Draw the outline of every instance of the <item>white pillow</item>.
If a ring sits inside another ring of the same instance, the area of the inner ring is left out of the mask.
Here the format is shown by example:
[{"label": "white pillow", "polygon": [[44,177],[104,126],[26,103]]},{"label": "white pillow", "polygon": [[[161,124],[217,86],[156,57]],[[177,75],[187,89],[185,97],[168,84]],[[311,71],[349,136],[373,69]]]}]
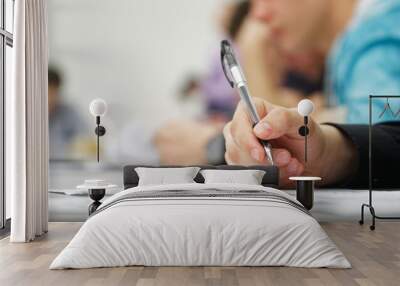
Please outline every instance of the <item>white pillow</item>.
[{"label": "white pillow", "polygon": [[189,167],[167,168],[158,168],[136,167],[135,170],[139,177],[139,186],[150,185],[178,184],[189,183],[194,183],[194,179],[201,168],[197,167]]},{"label": "white pillow", "polygon": [[206,183],[226,183],[256,185],[261,185],[264,174],[265,176],[265,171],[261,170],[227,170],[209,169],[205,169],[200,172],[204,178]]}]

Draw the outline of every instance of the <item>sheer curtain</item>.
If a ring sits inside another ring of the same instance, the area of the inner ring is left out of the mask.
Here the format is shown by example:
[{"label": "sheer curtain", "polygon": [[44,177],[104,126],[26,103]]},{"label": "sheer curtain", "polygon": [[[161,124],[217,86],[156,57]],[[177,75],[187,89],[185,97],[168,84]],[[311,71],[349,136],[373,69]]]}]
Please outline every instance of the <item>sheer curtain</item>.
[{"label": "sheer curtain", "polygon": [[11,191],[11,233],[10,242],[28,242],[47,231],[48,225],[48,122],[47,87],[48,50],[47,45],[47,8],[46,0],[15,0],[14,49],[13,91],[10,98],[6,98],[7,105],[6,118],[6,176],[7,186]]}]

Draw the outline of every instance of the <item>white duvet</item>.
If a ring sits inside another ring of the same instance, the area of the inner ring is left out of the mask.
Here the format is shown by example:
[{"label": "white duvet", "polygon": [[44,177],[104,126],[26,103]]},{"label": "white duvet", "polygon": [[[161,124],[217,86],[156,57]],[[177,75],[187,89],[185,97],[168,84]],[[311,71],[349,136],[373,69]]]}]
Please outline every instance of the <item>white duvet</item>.
[{"label": "white duvet", "polygon": [[187,184],[137,187],[123,191],[107,199],[102,205],[99,212],[87,220],[72,240],[51,264],[49,269],[105,267],[136,265],[155,266],[280,266],[349,268],[351,265],[313,217],[289,204],[258,198],[213,197],[155,198],[114,202],[122,197],[147,191],[192,190],[204,191],[210,189],[221,191],[260,190],[287,198],[299,204],[294,198],[281,191],[271,188],[251,185],[205,184]]}]

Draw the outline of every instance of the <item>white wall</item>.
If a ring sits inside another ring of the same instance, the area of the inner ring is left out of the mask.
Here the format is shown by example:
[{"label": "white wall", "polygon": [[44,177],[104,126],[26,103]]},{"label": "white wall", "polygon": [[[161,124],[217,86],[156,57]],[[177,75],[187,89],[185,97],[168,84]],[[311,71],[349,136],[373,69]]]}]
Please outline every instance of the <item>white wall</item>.
[{"label": "white wall", "polygon": [[211,47],[218,47],[218,40],[216,35],[215,12],[221,1],[209,0],[196,1],[192,0],[113,0],[48,0],[49,24],[49,39],[50,61],[63,68],[66,77],[65,94],[67,101],[75,105],[87,115],[87,106],[91,99],[101,97],[111,103],[111,119],[118,124],[128,118],[144,118],[154,120],[161,120],[174,114],[174,95],[185,74],[194,71],[203,72],[206,66]]}]

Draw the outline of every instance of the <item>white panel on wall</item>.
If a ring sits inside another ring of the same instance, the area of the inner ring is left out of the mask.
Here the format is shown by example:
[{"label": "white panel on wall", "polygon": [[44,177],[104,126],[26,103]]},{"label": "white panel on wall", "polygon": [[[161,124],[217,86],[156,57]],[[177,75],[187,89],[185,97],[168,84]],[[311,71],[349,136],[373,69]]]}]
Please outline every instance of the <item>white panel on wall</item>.
[{"label": "white panel on wall", "polygon": [[121,0],[117,1],[97,0],[49,0],[49,37],[50,61],[63,68],[66,82],[64,92],[67,101],[73,104],[85,114],[87,120],[91,120],[86,108],[92,98],[101,97],[107,100],[111,107],[109,115],[116,124],[120,124],[132,118],[148,119],[158,121],[176,115],[176,90],[188,72],[203,72],[208,63],[208,56],[212,47],[218,47],[215,18],[215,12],[221,1],[209,0],[196,1],[180,0]]},{"label": "white panel on wall", "polygon": [[[6,46],[6,74],[5,72],[6,77],[5,80],[6,88],[5,93],[6,91],[6,97],[10,95],[12,91],[12,83],[13,61],[13,52],[11,47],[7,45]],[[7,183],[10,183],[6,181],[5,195],[6,197],[6,219],[11,218],[11,189]],[[6,101],[6,108],[9,108],[9,102]]]}]

